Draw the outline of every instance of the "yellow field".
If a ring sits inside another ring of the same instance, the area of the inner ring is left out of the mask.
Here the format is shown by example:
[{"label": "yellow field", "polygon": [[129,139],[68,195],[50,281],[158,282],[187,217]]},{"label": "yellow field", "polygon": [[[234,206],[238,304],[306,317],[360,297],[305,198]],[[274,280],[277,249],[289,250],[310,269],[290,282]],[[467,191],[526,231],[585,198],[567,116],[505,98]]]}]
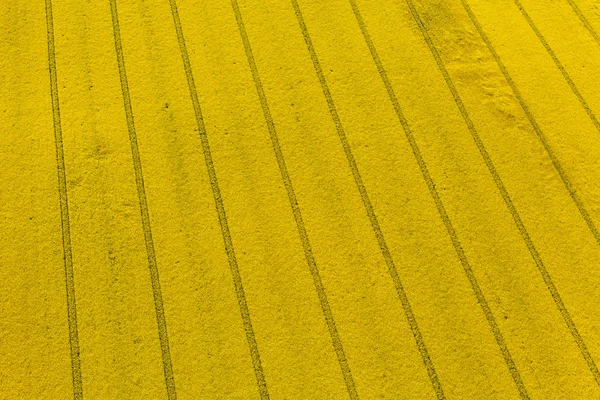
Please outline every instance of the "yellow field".
[{"label": "yellow field", "polygon": [[38,0],[1,2],[0,9],[0,241],[0,399],[486,399],[600,399],[600,69],[600,4],[599,0]]}]

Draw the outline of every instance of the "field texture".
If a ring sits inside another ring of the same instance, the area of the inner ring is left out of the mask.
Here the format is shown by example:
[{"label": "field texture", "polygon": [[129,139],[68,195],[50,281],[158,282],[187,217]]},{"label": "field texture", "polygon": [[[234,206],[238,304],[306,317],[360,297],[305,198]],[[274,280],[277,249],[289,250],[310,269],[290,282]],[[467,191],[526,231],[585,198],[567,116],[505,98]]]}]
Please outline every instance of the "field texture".
[{"label": "field texture", "polygon": [[600,399],[600,4],[599,0],[5,0],[0,4],[0,400],[348,399]]}]

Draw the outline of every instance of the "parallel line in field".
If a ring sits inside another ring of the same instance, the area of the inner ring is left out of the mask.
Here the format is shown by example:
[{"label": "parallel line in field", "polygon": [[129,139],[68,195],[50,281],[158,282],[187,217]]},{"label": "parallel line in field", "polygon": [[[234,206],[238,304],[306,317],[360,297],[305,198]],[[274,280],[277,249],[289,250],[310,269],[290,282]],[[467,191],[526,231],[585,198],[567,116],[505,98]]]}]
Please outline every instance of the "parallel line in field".
[{"label": "parallel line in field", "polygon": [[334,102],[310,36],[297,0],[291,0],[317,76],[319,81],[329,109],[355,182],[381,251],[399,298],[422,359],[424,363],[434,390],[439,399],[445,399],[444,392],[416,319],[393,259],[387,244],[358,168],[357,164]]},{"label": "parallel line in field", "polygon": [[332,342],[342,373],[350,399],[359,399],[354,379],[351,372],[343,346],[333,315],[314,255],[296,196],[280,145],[274,122],[263,86],[254,57],[253,52],[244,24],[237,0],[232,0],[232,5],[252,75],[267,125],[272,145],[283,182],[286,189],[298,232],[303,248],[305,257],[317,292],[321,307]]},{"label": "parallel line in field", "polygon": [[492,333],[499,347],[505,362],[522,397],[528,398],[527,392],[520,375],[496,320],[464,251],[454,227],[438,192],[434,181],[430,174],[417,142],[403,113],[392,85],[363,19],[355,0],[350,0],[354,13],[371,54],[384,84],[397,116],[402,126],[410,146],[441,218],[451,239],[452,243],[478,302],[490,327]]},{"label": "parallel line in field", "polygon": [[407,0],[429,47],[463,118],[506,205],[543,279],[545,284],[551,295],[559,311],[588,364],[593,361],[585,344],[574,323],[568,310],[565,305],[532,240],[516,208],[487,151],[449,74],[445,67],[443,62],[424,25],[410,0]]},{"label": "parallel line in field", "polygon": [[64,267],[66,290],[68,324],[73,392],[74,400],[83,400],[83,392],[78,329],[75,287],[70,228],[70,222],[68,204],[67,187],[62,130],[61,123],[58,87],[53,17],[51,0],[45,0],[46,12],[47,37],[48,49],[48,59],[51,95],[52,101],[54,130],[58,180],[58,185],[60,202]]},{"label": "parallel line in field", "polygon": [[[508,83],[511,87],[517,99],[549,156],[565,187],[571,196],[579,211],[592,233],[598,244],[600,244],[600,235],[583,202],[572,185],[567,176],[558,159],[532,114],[507,70],[483,29],[465,0],[460,0],[469,16],[499,67]],[[597,382],[600,384],[600,375],[597,367],[585,344],[577,332],[576,339],[577,343],[587,363]]]},{"label": "parallel line in field", "polygon": [[571,7],[582,23],[599,46],[600,46],[600,38],[599,36],[594,29],[580,9],[574,1],[575,0],[567,0]]},{"label": "parallel line in field", "polygon": [[563,76],[573,93],[577,98],[582,106],[585,110],[596,129],[600,134],[600,122],[591,108],[577,87],[569,74],[554,52],[525,9],[519,0],[514,0],[516,6],[518,7],[528,24],[534,32],[548,53]]},{"label": "parallel line in field", "polygon": [[546,137],[529,108],[515,83],[482,27],[466,1],[467,0],[460,0],[475,27],[491,54],[512,90],[519,104],[523,110],[549,157],[553,165],[587,225],[594,237],[597,243],[600,244],[600,234],[582,200],[577,193]]},{"label": "parallel line in field", "polygon": [[139,204],[151,282],[162,357],[162,361],[168,399],[175,400],[177,396],[173,371],[167,327],[154,244],[151,229],[150,220],[141,161],[129,89],[121,40],[120,28],[116,0],[110,0],[114,40],[127,124],[132,155]]},{"label": "parallel line in field", "polygon": [[175,0],[169,0],[177,37],[190,95],[194,110],[200,139],[207,168],[225,247],[232,276],[238,303],[248,343],[260,397],[264,400],[269,399],[269,394],[256,339],[252,323],[240,272],[232,240],[222,197],[210,148],[197,91],[179,14]]}]

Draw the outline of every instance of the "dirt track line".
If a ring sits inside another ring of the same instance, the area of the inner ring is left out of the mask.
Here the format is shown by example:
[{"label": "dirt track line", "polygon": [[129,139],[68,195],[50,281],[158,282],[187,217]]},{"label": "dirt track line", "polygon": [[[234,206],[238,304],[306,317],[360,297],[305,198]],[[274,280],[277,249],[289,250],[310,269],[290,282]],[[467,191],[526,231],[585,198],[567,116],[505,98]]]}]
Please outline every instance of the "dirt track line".
[{"label": "dirt track line", "polygon": [[75,400],[83,400],[83,394],[79,339],[78,334],[77,312],[75,290],[74,274],[70,230],[70,224],[64,154],[58,90],[57,72],[55,52],[55,44],[52,5],[51,0],[45,0],[48,50],[48,60],[52,103],[58,179],[60,201],[64,266],[65,274],[66,291],[69,337],[72,376],[73,394]]},{"label": "dirt track line", "polygon": [[162,356],[162,361],[168,399],[173,400],[177,399],[167,328],[155,251],[151,230],[149,213],[143,175],[142,167],[133,114],[122,46],[120,30],[116,0],[110,0],[114,39],[120,79],[126,117],[133,161],[139,203],[151,281]]},{"label": "dirt track line", "polygon": [[438,399],[445,399],[444,392],[418,324],[389,249],[361,176],[355,159],[324,75],[297,0],[291,0],[316,73],[319,80],[344,151],[370,222],[393,282],[421,356],[426,368],[431,382]]},{"label": "dirt track line", "polygon": [[319,299],[321,307],[346,386],[350,398],[354,400],[359,398],[354,379],[351,372],[343,346],[326,293],[303,220],[301,212],[281,148],[271,113],[249,40],[242,17],[237,0],[232,0],[232,5],[246,54],[268,129],[280,172],[289,200],[306,259]]},{"label": "dirt track line", "polygon": [[178,41],[191,99],[193,106],[202,147],[207,168],[225,247],[234,284],[241,315],[250,351],[260,396],[264,400],[269,399],[269,394],[256,339],[244,290],[225,210],[210,148],[193,74],[179,14],[175,0],[169,0]]}]

